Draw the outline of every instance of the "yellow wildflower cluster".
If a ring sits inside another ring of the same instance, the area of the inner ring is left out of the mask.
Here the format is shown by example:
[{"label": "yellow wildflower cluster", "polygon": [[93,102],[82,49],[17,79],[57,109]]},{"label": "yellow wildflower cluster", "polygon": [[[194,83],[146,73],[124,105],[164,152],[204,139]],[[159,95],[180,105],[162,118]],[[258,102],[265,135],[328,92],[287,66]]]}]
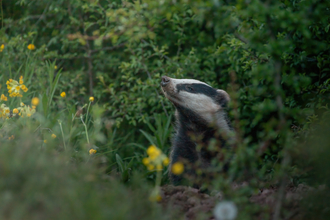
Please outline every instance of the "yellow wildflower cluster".
[{"label": "yellow wildflower cluster", "polygon": [[5,46],[3,43],[0,47],[0,52],[2,52]]},{"label": "yellow wildflower cluster", "polygon": [[148,147],[147,152],[148,157],[147,158],[143,158],[142,162],[146,167],[147,165],[147,169],[151,171],[155,170],[157,171],[156,180],[156,185],[149,198],[151,200],[149,201],[158,202],[162,200],[162,198],[160,194],[160,186],[162,177],[161,173],[163,166],[167,166],[169,163],[169,158],[158,148],[154,145],[152,145]]},{"label": "yellow wildflower cluster", "polygon": [[6,104],[1,104],[0,107],[0,118],[9,118],[10,114],[10,108],[5,105]]},{"label": "yellow wildflower cluster", "polygon": [[[13,110],[13,113],[14,113],[14,110],[16,111],[15,112],[18,112],[19,111],[18,115],[22,117],[22,118],[25,117],[31,117],[36,111],[36,106],[32,105],[32,107],[28,106],[23,103],[21,103],[21,107],[19,107]],[[14,116],[16,115],[12,114],[14,115]]]},{"label": "yellow wildflower cluster", "polygon": [[23,91],[26,92],[28,91],[28,88],[24,85],[23,76],[21,76],[18,83],[16,80],[10,79],[6,82],[8,91],[10,97],[23,97]]},{"label": "yellow wildflower cluster", "polygon": [[[21,102],[20,107],[15,108],[11,111],[9,107],[8,108],[5,104],[1,104],[0,109],[0,118],[9,118],[18,115],[22,117],[31,117],[36,111],[36,107],[39,103],[39,99],[35,97],[31,100],[31,107]],[[21,76],[18,81],[11,79],[10,79],[6,82],[9,95],[9,97],[23,97],[23,92],[27,92],[28,88],[24,85],[23,76]],[[3,94],[1,94],[0,101],[8,101],[8,98]]]},{"label": "yellow wildflower cluster", "polygon": [[0,99],[3,101],[7,101],[8,100],[7,97],[3,94],[2,94]]},{"label": "yellow wildflower cluster", "polygon": [[154,145],[151,145],[147,150],[148,158],[143,158],[142,162],[150,171],[155,169],[156,167],[156,170],[161,170],[163,167],[163,165],[166,166],[169,164],[169,158],[158,148]]},{"label": "yellow wildflower cluster", "polygon": [[15,138],[13,134],[12,136],[8,137],[8,140],[13,140]]},{"label": "yellow wildflower cluster", "polygon": [[[21,116],[22,118],[25,117],[31,117],[36,111],[36,105],[40,104],[39,103],[39,99],[35,97],[35,98],[32,99],[31,104],[32,102],[32,107],[31,107],[28,105],[26,105],[22,102],[21,101],[20,107],[15,108],[11,111],[9,107],[5,104],[1,104],[0,107],[0,118],[4,118],[9,119],[7,118],[13,117],[17,115]],[[2,98],[1,99],[2,101]]]}]

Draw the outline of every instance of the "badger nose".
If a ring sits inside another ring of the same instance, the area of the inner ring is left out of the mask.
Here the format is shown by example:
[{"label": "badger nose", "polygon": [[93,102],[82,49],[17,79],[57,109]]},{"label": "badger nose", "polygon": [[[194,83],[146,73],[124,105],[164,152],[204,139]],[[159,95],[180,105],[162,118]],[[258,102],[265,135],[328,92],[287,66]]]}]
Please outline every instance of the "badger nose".
[{"label": "badger nose", "polygon": [[170,78],[166,76],[162,76],[161,81],[161,86],[164,87],[170,82]]}]

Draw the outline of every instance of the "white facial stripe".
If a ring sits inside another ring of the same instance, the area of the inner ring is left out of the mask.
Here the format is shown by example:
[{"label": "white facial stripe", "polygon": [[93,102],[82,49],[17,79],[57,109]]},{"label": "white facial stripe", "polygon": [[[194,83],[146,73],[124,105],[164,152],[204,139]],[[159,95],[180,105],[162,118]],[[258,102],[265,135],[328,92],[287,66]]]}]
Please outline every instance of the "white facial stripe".
[{"label": "white facial stripe", "polygon": [[193,83],[208,85],[206,86],[212,87],[207,84],[203,82],[197,80],[191,79],[175,79],[171,78],[171,82],[172,82],[174,87],[176,88],[176,85],[181,84],[195,84]]},{"label": "white facial stripe", "polygon": [[181,100],[179,104],[197,113],[202,116],[205,114],[211,113],[212,114],[218,111],[221,107],[216,103],[215,103],[213,99],[203,94],[197,94],[191,93],[184,91],[180,91],[180,100]]},{"label": "white facial stripe", "polygon": [[177,103],[195,112],[204,119],[207,123],[212,124],[216,126],[226,133],[226,134],[230,132],[230,129],[222,113],[220,105],[214,102],[214,100],[207,96],[203,94],[195,94],[183,91],[181,91],[180,94],[181,101],[177,101]]}]

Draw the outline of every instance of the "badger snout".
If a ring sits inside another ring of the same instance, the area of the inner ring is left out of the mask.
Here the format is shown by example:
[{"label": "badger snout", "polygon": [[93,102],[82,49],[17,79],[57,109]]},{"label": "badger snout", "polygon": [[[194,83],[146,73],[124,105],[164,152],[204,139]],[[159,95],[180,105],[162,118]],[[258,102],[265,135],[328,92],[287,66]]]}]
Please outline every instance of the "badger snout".
[{"label": "badger snout", "polygon": [[161,79],[161,87],[162,91],[167,99],[174,103],[179,103],[181,98],[180,97],[178,94],[176,87],[176,83],[177,79],[171,78],[167,76],[162,76]]},{"label": "badger snout", "polygon": [[170,82],[171,81],[169,77],[165,76],[162,76],[161,81],[161,86],[163,87],[167,86]]}]

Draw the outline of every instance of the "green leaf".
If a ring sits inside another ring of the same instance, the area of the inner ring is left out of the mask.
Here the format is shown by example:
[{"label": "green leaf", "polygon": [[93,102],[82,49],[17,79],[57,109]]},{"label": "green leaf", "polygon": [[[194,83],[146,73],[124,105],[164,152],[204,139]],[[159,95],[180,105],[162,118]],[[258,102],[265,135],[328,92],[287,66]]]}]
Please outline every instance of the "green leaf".
[{"label": "green leaf", "polygon": [[121,158],[117,153],[116,155],[116,160],[117,164],[120,169],[121,173],[125,172],[124,171],[124,163]]},{"label": "green leaf", "polygon": [[152,136],[146,132],[141,129],[139,131],[147,138],[150,143],[150,144],[155,145],[156,145],[154,140]]}]

